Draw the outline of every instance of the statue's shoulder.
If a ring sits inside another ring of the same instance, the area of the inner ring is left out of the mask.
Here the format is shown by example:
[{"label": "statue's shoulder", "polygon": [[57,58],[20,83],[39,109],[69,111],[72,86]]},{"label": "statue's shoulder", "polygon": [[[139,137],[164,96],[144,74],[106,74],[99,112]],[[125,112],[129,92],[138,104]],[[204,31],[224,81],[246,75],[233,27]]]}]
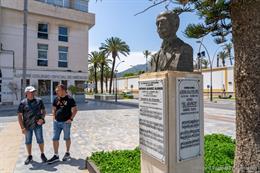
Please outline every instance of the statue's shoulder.
[{"label": "statue's shoulder", "polygon": [[183,41],[182,50],[186,52],[188,51],[193,52],[193,48],[188,44],[184,42]]}]

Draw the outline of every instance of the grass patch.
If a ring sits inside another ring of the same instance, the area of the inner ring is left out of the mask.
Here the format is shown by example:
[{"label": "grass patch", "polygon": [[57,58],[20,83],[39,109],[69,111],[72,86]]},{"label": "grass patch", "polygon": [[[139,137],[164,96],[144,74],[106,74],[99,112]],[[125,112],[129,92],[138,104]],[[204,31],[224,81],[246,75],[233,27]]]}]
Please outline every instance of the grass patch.
[{"label": "grass patch", "polygon": [[[233,164],[235,147],[235,141],[231,138],[227,136],[220,134],[214,134],[210,135],[205,135],[205,147],[204,151],[205,153],[204,157],[205,165],[205,173],[231,173]],[[140,173],[140,152],[139,148],[132,150],[124,150],[120,151],[104,152],[105,151],[93,153],[90,158],[97,166],[102,173]]]}]

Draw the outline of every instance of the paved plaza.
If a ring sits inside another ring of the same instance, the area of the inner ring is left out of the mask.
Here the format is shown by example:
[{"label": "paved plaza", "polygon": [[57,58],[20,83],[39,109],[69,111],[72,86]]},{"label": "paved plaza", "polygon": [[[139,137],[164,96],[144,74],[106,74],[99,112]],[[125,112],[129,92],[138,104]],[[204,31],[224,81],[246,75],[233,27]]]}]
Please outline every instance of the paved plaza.
[{"label": "paved plaza", "polygon": [[[68,173],[78,173],[76,172],[87,173],[85,169],[85,161],[86,157],[91,155],[92,152],[105,150],[106,151],[121,149],[132,149],[138,146],[139,141],[138,122],[138,110],[137,101],[133,100],[134,101],[123,102],[118,104],[105,102],[90,101],[87,103],[79,105],[79,111],[72,125],[72,145],[71,152],[72,160],[65,162],[59,162],[51,165],[43,164],[41,163],[39,150],[34,137],[33,148],[33,162],[29,165],[24,166],[24,161],[26,157],[26,153],[23,136],[18,125],[17,118],[13,109],[0,111],[0,146],[1,150],[0,161],[0,173],[27,173],[34,172],[45,173],[49,172]],[[205,101],[205,106],[204,110],[205,114],[205,134],[214,133],[222,133],[230,136],[235,137],[235,117],[234,102],[230,101],[226,102],[212,103]],[[44,127],[45,153],[48,158],[52,157],[53,151],[51,137],[52,139],[52,117],[47,115]],[[61,140],[59,154],[61,159],[63,157],[65,150],[64,140]],[[50,112],[50,105],[46,105],[48,108],[48,112]],[[12,113],[12,116],[8,115]]]}]

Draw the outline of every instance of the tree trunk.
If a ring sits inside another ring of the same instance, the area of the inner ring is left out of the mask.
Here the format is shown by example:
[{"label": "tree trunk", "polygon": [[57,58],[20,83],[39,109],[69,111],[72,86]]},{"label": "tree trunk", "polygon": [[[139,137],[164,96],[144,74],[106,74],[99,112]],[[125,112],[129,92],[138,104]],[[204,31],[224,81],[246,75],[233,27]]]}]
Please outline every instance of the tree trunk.
[{"label": "tree trunk", "polygon": [[233,65],[232,61],[231,50],[228,51],[228,52],[230,63],[231,67]]},{"label": "tree trunk", "polygon": [[97,67],[94,67],[95,83],[95,87],[94,92],[97,93],[98,93],[98,88],[97,84],[98,86],[97,75]]},{"label": "tree trunk", "polygon": [[231,67],[233,65],[232,61],[232,57],[231,56],[229,57],[230,63]]},{"label": "tree trunk", "polygon": [[112,66],[110,78],[109,88],[109,92],[111,95],[112,87],[113,79],[114,75],[114,71],[115,65],[116,57],[113,57],[113,61]]},{"label": "tree trunk", "polygon": [[234,168],[233,173],[245,173],[250,172],[254,173],[260,171],[260,9],[260,0],[233,0],[231,7],[231,15],[233,35],[235,58],[235,73],[236,111],[236,148]]},{"label": "tree trunk", "polygon": [[104,70],[104,64],[101,64],[101,77],[100,81],[101,87],[101,93],[103,93],[103,84],[104,72],[103,74]]},{"label": "tree trunk", "polygon": [[105,82],[106,88],[106,92],[108,92],[108,77],[105,77]]}]

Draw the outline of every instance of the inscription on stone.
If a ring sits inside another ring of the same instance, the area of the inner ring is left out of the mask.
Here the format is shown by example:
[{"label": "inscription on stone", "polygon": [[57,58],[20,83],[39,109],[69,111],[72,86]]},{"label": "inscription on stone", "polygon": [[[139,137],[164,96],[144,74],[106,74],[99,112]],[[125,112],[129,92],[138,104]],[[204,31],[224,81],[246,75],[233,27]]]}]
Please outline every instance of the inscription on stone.
[{"label": "inscription on stone", "polygon": [[200,120],[200,116],[201,112],[200,107],[200,100],[203,98],[200,98],[200,89],[199,91],[200,80],[195,78],[177,78],[177,91],[176,96],[177,100],[176,104],[177,112],[177,120],[176,124],[177,128],[176,133],[177,131],[177,157],[178,161],[188,160],[196,157],[201,154],[201,146],[200,142],[201,137]]},{"label": "inscription on stone", "polygon": [[165,112],[164,108],[165,102],[164,104],[165,97],[164,84],[164,80],[149,80],[145,81],[139,81],[139,109],[140,113],[139,120],[140,145],[141,150],[145,152],[155,158],[164,163],[165,161],[165,143],[164,122]]}]

